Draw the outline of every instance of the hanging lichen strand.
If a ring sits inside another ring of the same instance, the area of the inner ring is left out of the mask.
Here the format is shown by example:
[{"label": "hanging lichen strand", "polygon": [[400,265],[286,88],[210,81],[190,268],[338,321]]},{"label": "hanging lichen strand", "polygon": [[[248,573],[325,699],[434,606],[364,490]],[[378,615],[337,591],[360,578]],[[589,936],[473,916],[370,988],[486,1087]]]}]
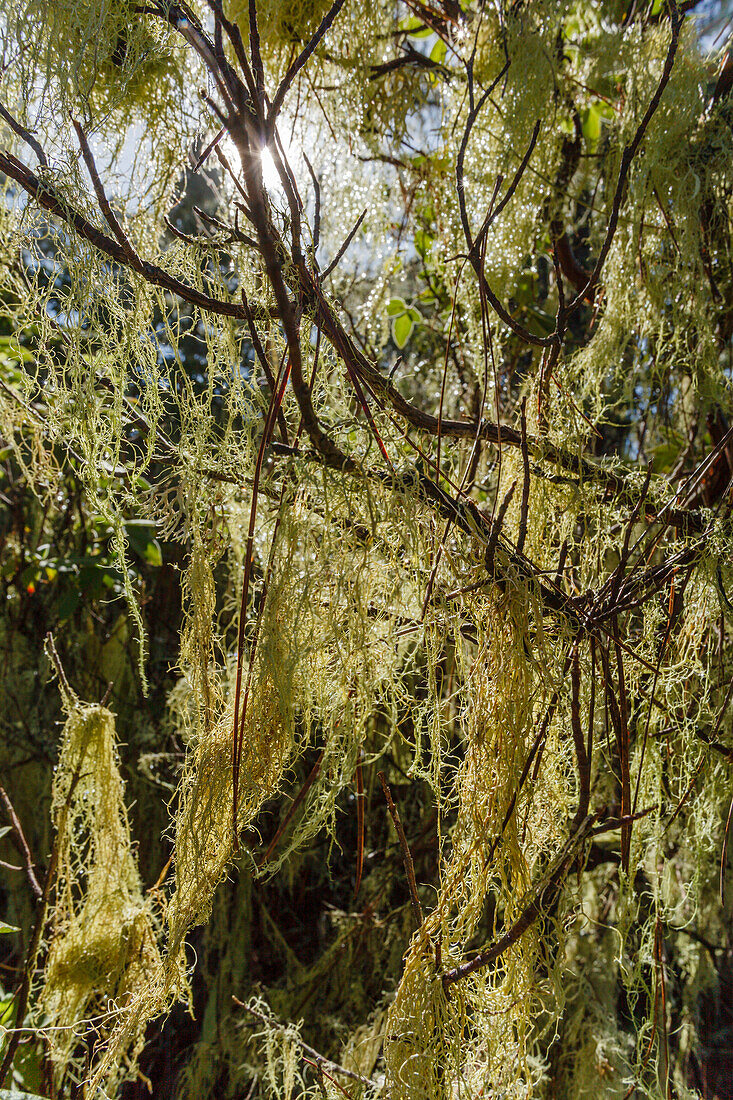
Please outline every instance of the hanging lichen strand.
[{"label": "hanging lichen strand", "polygon": [[[116,744],[113,714],[101,706],[83,704],[65,687],[64,702],[68,717],[63,733],[53,788],[52,816],[56,832],[54,844],[55,879],[43,971],[36,1004],[48,1042],[57,1083],[76,1078],[79,1042],[92,1042],[102,1047],[116,1031],[139,990],[156,978],[160,968],[160,911],[153,898],[144,896],[133,852]],[[143,1045],[143,1029],[127,1027],[116,1045],[116,1060],[108,1075],[109,1086],[125,1078]],[[185,975],[179,970],[175,984],[177,992],[185,996]]]},{"label": "hanging lichen strand", "polygon": [[[273,953],[286,959],[285,978],[255,990],[245,972],[235,994],[252,1005],[226,1014],[182,1074],[182,1096],[215,1097],[221,1076],[254,1096],[384,1095],[396,1099],[695,1096],[689,1074],[700,992],[715,978],[707,945],[725,942],[727,919],[717,895],[725,875],[730,773],[730,536],[731,130],[725,93],[713,90],[685,4],[479,3],[199,3],[3,2],[3,304],[29,354],[0,391],[3,436],[40,498],[51,501],[56,467],[67,462],[112,535],[145,679],[147,624],[126,541],[130,516],[182,547],[184,624],[169,718],[187,748],[171,809],[172,875],[145,896],[134,859],[110,711],[69,699],[52,799],[58,862],[31,1021],[48,1046],[59,1083],[85,1077],[88,1095],[109,1095],[134,1071],[147,1023],[186,995],[187,935],[210,920],[228,874],[247,899],[257,876],[290,882],[327,833],[335,859],[339,820],[370,793],[367,842],[360,817],[354,878],[330,916],[336,935],[315,963],[300,963],[272,924]],[[376,772],[414,792],[404,837],[382,801]],[[298,777],[304,786],[268,849],[262,811]],[[208,200],[184,227],[174,213],[184,179],[206,179]],[[249,948],[247,914],[239,942],[220,929],[218,967]],[[390,827],[387,855],[369,859],[368,836],[383,836]],[[421,879],[407,855],[412,840],[422,846]]]}]

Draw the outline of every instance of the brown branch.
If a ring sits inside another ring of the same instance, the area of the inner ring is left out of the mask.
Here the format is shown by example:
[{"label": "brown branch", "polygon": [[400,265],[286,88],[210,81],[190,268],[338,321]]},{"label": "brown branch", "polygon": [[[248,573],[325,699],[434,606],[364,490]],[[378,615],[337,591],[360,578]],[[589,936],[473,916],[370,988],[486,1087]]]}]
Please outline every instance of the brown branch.
[{"label": "brown branch", "polygon": [[364,806],[365,796],[363,778],[363,770],[360,758],[356,765],[355,775],[356,785],[357,833],[357,857],[354,896],[355,900],[358,895],[362,878],[364,855],[364,827],[365,821]]},{"label": "brown branch", "polygon": [[402,54],[385,62],[370,66],[369,75],[369,80],[374,81],[392,72],[405,68],[412,68],[430,71],[437,69],[442,71],[449,80],[450,74],[443,65],[420,52],[411,44],[407,42],[402,45]]},{"label": "brown branch", "polygon": [[267,119],[267,130],[269,137],[273,134],[277,117],[287,94],[297,73],[301,70],[317,47],[321,40],[330,28],[346,0],[336,0],[324,16],[320,24],[307,44],[298,56],[289,67],[276,91]]},{"label": "brown branch", "polygon": [[282,820],[265,853],[257,862],[257,867],[260,871],[269,860],[279,841],[298,808],[318,776],[325,751],[322,749],[314,765]]},{"label": "brown branch", "polygon": [[222,127],[217,132],[214,137],[205,147],[193,165],[193,172],[196,173],[204,165],[210,154],[218,145],[225,133],[225,129]]},{"label": "brown branch", "polygon": [[580,849],[600,815],[597,813],[585,818],[566,844],[565,849],[559,860],[542,882],[535,887],[534,895],[512,926],[494,943],[471,959],[448,971],[443,976],[443,985],[446,990],[453,984],[494,962],[509,950],[544,912],[551,908],[558,899],[565,878]]},{"label": "brown branch", "polygon": [[[222,26],[231,43],[245,79],[251,98],[245,102],[251,103],[257,111],[264,98],[264,79],[261,83],[258,79],[256,65],[253,71],[248,59],[239,27],[236,22],[232,22],[226,17],[221,0],[205,0],[214,13],[216,31],[220,35]],[[259,36],[255,18],[254,39],[250,41],[253,59],[259,56]],[[222,68],[230,68],[229,79],[234,75],[222,49],[217,50],[217,60]],[[254,1],[250,0],[250,16]],[[264,121],[260,111],[259,122]],[[250,34],[252,34],[252,26],[250,21]],[[237,100],[242,97],[234,95]]]},{"label": "brown branch", "polygon": [[520,521],[517,542],[517,552],[521,554],[523,552],[526,538],[530,489],[530,474],[529,455],[527,437],[526,406],[526,396],[522,401],[520,412],[520,433],[521,437],[520,444],[522,453],[523,467],[522,496],[521,500]]},{"label": "brown branch", "polygon": [[43,168],[49,168],[49,163],[46,155],[41,145],[31,132],[20,124],[0,102],[0,115],[17,135],[21,137],[29,146],[35,154],[40,164]]},{"label": "brown branch", "polygon": [[76,132],[83,158],[87,167],[97,199],[101,211],[119,245],[123,250],[129,264],[136,272],[141,273],[142,269],[142,263],[133,246],[121,226],[109,203],[102,183],[97,170],[95,161],[83,129],[76,119],[71,119]]},{"label": "brown branch", "polygon": [[475,239],[473,248],[477,255],[480,253],[483,241],[489,229],[493,223],[500,215],[506,206],[510,202],[516,191],[529,163],[536,144],[540,129],[540,121],[538,120],[535,125],[528,147],[504,196],[494,209],[490,209],[480,230]]},{"label": "brown branch", "polygon": [[490,577],[494,577],[495,552],[503,526],[505,516],[514,494],[516,487],[516,482],[514,480],[504,496],[497,512],[496,518],[492,521],[484,558],[485,568]]},{"label": "brown branch", "polygon": [[[42,182],[24,165],[9,152],[0,153],[0,171],[17,182],[40,206],[59,218],[82,238],[120,265],[131,267],[129,258],[121,245],[90,222],[58,195],[46,181]],[[225,316],[244,318],[244,312],[240,304],[220,300],[203,293],[173,277],[161,268],[146,261],[141,261],[139,273],[150,283],[167,290],[199,308]]]},{"label": "brown branch", "polygon": [[594,305],[595,295],[593,288],[586,290],[590,281],[590,275],[578,261],[573,250],[567,232],[563,232],[555,242],[555,252],[560,270],[577,292],[582,292],[588,304]]},{"label": "brown branch", "polygon": [[671,75],[678,46],[681,27],[685,16],[685,11],[679,12],[673,0],[669,0],[672,9],[671,22],[671,38],[661,77],[654,94],[632,139],[624,148],[605,237],[594,268],[585,287],[579,291],[568,307],[568,313],[572,313],[595,287],[598,281],[616,232],[620,210],[623,203],[626,183],[631,166],[648,126],[660,103],[664,92]]},{"label": "brown branch", "polygon": [[[556,341],[552,336],[544,338],[538,337],[529,332],[512,317],[494,293],[486,277],[480,258],[480,253],[473,238],[466,208],[464,170],[465,155],[472,130],[479,113],[492,92],[504,76],[509,66],[508,61],[496,78],[469,112],[459,149],[456,165],[456,185],[461,223],[468,248],[468,256],[483,292],[494,310],[503,322],[526,343],[542,347],[550,346]],[[533,140],[530,149],[534,148]]]},{"label": "brown branch", "polygon": [[0,784],[0,800],[10,823],[13,843],[23,862],[23,866],[32,892],[37,902],[41,899],[43,892],[35,873],[34,864],[28,843],[21,824],[11,801],[4,787]]},{"label": "brown branch", "polygon": [[[241,119],[230,119],[230,134],[237,147],[242,165],[244,183],[249,201],[249,206],[267,276],[273,291],[288,348],[292,389],[297,401],[304,429],[327,464],[333,468],[347,471],[356,467],[355,461],[343,452],[321,427],[312,404],[311,389],[304,377],[298,316],[289,295],[283,272],[284,246],[272,223],[262,177],[262,165],[258,150],[252,150],[246,122]],[[306,270],[301,256],[299,270]]]},{"label": "brown branch", "polygon": [[[244,287],[241,291],[243,306],[247,316],[250,338],[258,360],[263,369],[271,394],[275,394],[276,382],[264,348],[260,339],[256,326],[255,319],[248,301]],[[287,446],[289,442],[286,422],[281,405],[277,410],[277,416],[282,442]]]},{"label": "brown branch", "polygon": [[413,861],[398,811],[393,801],[390,790],[383,772],[379,772],[378,774],[388,808],[390,814],[398,836],[402,859],[408,885],[413,916],[416,927],[420,928],[423,923],[423,914],[417,890]]},{"label": "brown branch", "polygon": [[[310,272],[301,265],[300,283],[305,299],[314,306],[316,323],[341,359],[348,363],[373,393],[389,403],[394,411],[414,428],[429,435],[455,439],[476,440],[522,448],[522,433],[514,428],[488,421],[441,419],[408,401],[392,383],[391,378],[374,366],[349,336]],[[597,482],[634,505],[639,500],[639,490],[622,475],[607,468],[594,461],[569,452],[547,440],[527,436],[528,451],[539,462],[549,462],[588,481]],[[666,515],[668,524],[684,531],[701,530],[703,520],[696,512],[685,509],[672,509],[668,503],[658,513]],[[655,519],[658,511],[648,499],[645,503],[645,514]]]},{"label": "brown branch", "polygon": [[590,789],[591,765],[581,724],[580,715],[580,669],[578,648],[577,644],[573,648],[571,670],[571,726],[577,762],[579,783],[579,797],[578,808],[571,824],[571,834],[575,832],[587,815],[590,801]]},{"label": "brown branch", "polygon": [[619,641],[617,620],[614,619],[612,626],[613,631],[612,638],[614,645],[619,683],[619,694],[617,698],[614,688],[608,653],[604,647],[600,646],[600,651],[604,682],[605,695],[617,745],[620,773],[621,799],[621,817],[627,823],[622,826],[621,849],[621,862],[623,870],[628,873],[629,868],[631,829],[629,820],[631,813],[630,767],[630,752],[628,722],[628,712],[623,671],[623,663]]},{"label": "brown branch", "polygon": [[[434,435],[438,430],[438,419],[409,402],[351,341],[308,272],[303,279],[301,268],[301,280],[307,288],[307,297],[316,299],[319,324],[339,355],[351,363],[373,391],[386,398],[396,412],[416,428]],[[55,193],[52,187],[41,181],[24,165],[9,153],[0,154],[0,170],[13,179],[43,208],[58,217],[82,238],[120,265],[130,267],[129,258],[121,244],[96,227]],[[159,286],[201,309],[221,315],[247,320],[247,312],[243,305],[214,298],[180,281],[158,266],[142,260],[138,274],[150,283]],[[549,461],[587,479],[600,482],[610,489],[628,495],[634,492],[620,476],[594,462],[566,452],[548,442],[530,438],[526,441],[530,451],[536,458]],[[521,432],[483,420],[477,425],[472,421],[442,420],[441,436],[459,439],[475,439],[521,447]],[[301,410],[308,431],[314,441],[327,439],[317,423],[306,386],[295,389],[295,375],[294,388]],[[682,529],[700,530],[701,520],[694,512],[664,506],[670,524]],[[324,453],[335,468],[354,464],[328,440]],[[281,288],[278,305],[282,310],[284,283]],[[285,291],[286,310],[291,311],[290,301]]]},{"label": "brown branch", "polygon": [[335,257],[323,272],[320,278],[326,279],[335,269],[351,244],[367,213],[367,208],[361,214],[339,249]]},{"label": "brown branch", "polygon": [[249,0],[248,5],[250,51],[252,59],[252,67],[256,85],[256,89],[260,103],[265,101],[265,85],[264,68],[261,53],[256,0]]}]

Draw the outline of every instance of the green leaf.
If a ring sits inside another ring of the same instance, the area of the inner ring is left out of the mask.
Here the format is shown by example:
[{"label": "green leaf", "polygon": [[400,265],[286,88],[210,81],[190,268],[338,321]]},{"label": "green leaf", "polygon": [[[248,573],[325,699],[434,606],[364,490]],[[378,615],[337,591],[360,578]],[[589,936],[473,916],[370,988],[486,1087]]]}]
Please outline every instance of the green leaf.
[{"label": "green leaf", "polygon": [[14,926],[10,925],[1,920],[0,921],[0,934],[9,934],[19,932],[21,928]]},{"label": "green leaf", "polygon": [[0,1026],[8,1026],[13,1020],[15,1005],[15,1000],[13,996],[4,995],[0,1002]]},{"label": "green leaf", "polygon": [[74,586],[73,588],[67,588],[60,597],[56,605],[56,612],[60,621],[64,621],[72,615],[79,605],[81,601],[81,593],[78,587]]},{"label": "green leaf", "polygon": [[145,521],[128,521],[125,526],[129,546],[137,556],[152,565],[158,567],[162,566],[162,554],[160,546],[155,537],[155,528]]},{"label": "green leaf", "polygon": [[389,302],[387,306],[387,312],[388,316],[395,316],[404,313],[408,309],[406,301],[399,297],[394,297]]},{"label": "green leaf", "polygon": [[592,148],[596,147],[601,137],[603,120],[613,119],[614,115],[613,106],[599,99],[582,112],[581,118],[583,135],[588,145]]},{"label": "green leaf", "polygon": [[555,318],[549,314],[533,306],[527,307],[528,322],[527,327],[534,335],[543,336],[551,335],[555,328]]},{"label": "green leaf", "polygon": [[446,55],[447,49],[446,44],[442,39],[438,39],[431,51],[429,57],[431,61],[438,65],[443,65]]},{"label": "green leaf", "polygon": [[412,333],[415,322],[409,312],[405,312],[394,318],[392,324],[392,335],[395,345],[400,349],[404,348],[408,341]]},{"label": "green leaf", "polygon": [[431,28],[422,23],[418,20],[414,20],[406,29],[409,36],[415,38],[424,38],[429,36],[434,33]]},{"label": "green leaf", "polygon": [[518,277],[512,296],[519,306],[528,306],[533,302],[536,296],[534,275],[530,272],[522,272]]},{"label": "green leaf", "polygon": [[590,146],[595,146],[600,138],[601,132],[601,113],[596,105],[592,105],[584,110],[581,117],[583,134],[586,141]]},{"label": "green leaf", "polygon": [[653,469],[654,473],[661,473],[668,472],[672,467],[679,456],[680,450],[679,444],[673,442],[661,444],[653,449]]},{"label": "green leaf", "polygon": [[159,543],[157,539],[152,539],[145,548],[144,555],[145,559],[151,566],[159,568],[163,563],[162,551]]},{"label": "green leaf", "polygon": [[0,838],[3,837],[13,830],[11,826],[5,826],[0,828]]},{"label": "green leaf", "polygon": [[414,234],[414,242],[416,250],[421,257],[425,258],[431,252],[434,242],[434,238],[424,230],[418,228]]}]

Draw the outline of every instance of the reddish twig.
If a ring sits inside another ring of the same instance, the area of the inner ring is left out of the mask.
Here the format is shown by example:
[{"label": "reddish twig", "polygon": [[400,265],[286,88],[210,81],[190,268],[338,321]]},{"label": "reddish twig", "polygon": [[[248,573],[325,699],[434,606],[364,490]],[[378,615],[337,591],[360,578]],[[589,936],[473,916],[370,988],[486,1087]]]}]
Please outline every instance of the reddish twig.
[{"label": "reddish twig", "polygon": [[423,921],[423,914],[417,890],[413,861],[398,811],[393,801],[390,790],[383,772],[379,772],[378,774],[388,808],[390,814],[398,836],[401,854],[408,885],[413,916],[417,928],[421,928]]},{"label": "reddish twig", "polygon": [[34,864],[28,843],[19,819],[11,801],[4,787],[0,784],[0,800],[10,823],[13,843],[23,862],[23,867],[32,892],[37,902],[42,898],[43,891],[36,876]]},{"label": "reddish twig", "polygon": [[365,823],[364,802],[365,796],[363,780],[363,771],[360,759],[356,765],[355,775],[356,785],[357,833],[357,855],[354,900],[358,896],[363,872],[364,848],[364,827]]},{"label": "reddish twig", "polygon": [[580,668],[578,647],[576,643],[573,649],[571,660],[571,726],[576,755],[579,783],[579,795],[578,808],[571,824],[571,834],[575,832],[587,815],[590,802],[590,787],[591,763],[588,755],[586,741],[582,728],[580,714]]},{"label": "reddish twig", "polygon": [[266,851],[257,864],[258,871],[262,869],[268,862],[279,841],[302,802],[319,774],[325,750],[321,750],[317,759],[310,772],[281,822]]}]

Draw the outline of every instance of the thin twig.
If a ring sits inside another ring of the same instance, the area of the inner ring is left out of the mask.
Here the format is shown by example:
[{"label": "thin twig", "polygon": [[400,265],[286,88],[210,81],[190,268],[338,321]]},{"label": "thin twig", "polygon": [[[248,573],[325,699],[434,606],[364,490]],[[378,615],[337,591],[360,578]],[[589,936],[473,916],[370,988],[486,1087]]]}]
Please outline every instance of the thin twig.
[{"label": "thin twig", "polygon": [[374,1089],[378,1088],[377,1084],[369,1078],[362,1075],[326,1058],[313,1048],[302,1040],[294,1028],[284,1025],[274,1018],[263,1013],[240,1000],[236,996],[232,996],[232,1001],[267,1026],[287,1035],[318,1064],[328,1068],[332,1071],[352,1080],[357,1081]]},{"label": "thin twig", "polygon": [[214,137],[205,147],[191,169],[195,173],[199,171],[206,161],[211,153],[218,144],[226,132],[225,128],[220,128]]},{"label": "thin twig", "polygon": [[685,13],[678,11],[674,0],[669,0],[672,9],[671,22],[671,38],[661,77],[654,94],[632,139],[624,149],[611,208],[606,234],[594,268],[585,287],[579,291],[568,307],[568,314],[572,314],[597,283],[614,238],[625,193],[625,186],[632,162],[638,150],[647,128],[661,101],[663,94],[671,75],[678,46],[680,33]]},{"label": "thin twig", "polygon": [[42,898],[43,891],[36,876],[34,864],[28,843],[19,819],[11,801],[4,787],[0,784],[0,800],[10,822],[13,842],[23,862],[23,866],[32,892],[37,901]]},{"label": "thin twig", "polygon": [[364,826],[365,822],[364,803],[365,798],[362,763],[360,758],[356,765],[355,775],[356,785],[357,833],[357,856],[354,895],[356,900],[360,888],[363,870],[364,852]]},{"label": "thin twig", "polygon": [[521,446],[523,465],[523,479],[519,530],[516,547],[518,553],[523,553],[526,538],[530,489],[530,475],[529,454],[527,442],[526,401],[526,396],[522,401],[520,414],[521,436]]},{"label": "thin twig", "polygon": [[321,202],[321,192],[320,183],[316,175],[312,165],[305,151],[303,157],[312,180],[314,188],[315,205],[313,229],[313,243],[314,263],[320,240]]},{"label": "thin twig", "polygon": [[334,258],[322,273],[321,277],[324,281],[335,269],[344,255],[359,229],[368,211],[365,209],[360,215],[355,224],[345,239]]},{"label": "thin twig", "polygon": [[[132,266],[126,252],[118,241],[108,236],[77,211],[49,185],[48,181],[41,182],[29,169],[10,153],[0,153],[0,171],[17,182],[42,208],[59,218],[85,240],[114,261],[127,266]],[[148,282],[167,290],[193,305],[220,315],[243,318],[242,305],[214,298],[175,278],[163,269],[147,261],[141,261],[140,275]]]},{"label": "thin twig", "polygon": [[49,631],[46,635],[45,640],[45,649],[48,656],[55,669],[64,696],[65,702],[69,703],[75,700],[76,696],[68,681],[57,651],[53,634]]},{"label": "thin twig", "polygon": [[90,176],[100,209],[132,268],[140,274],[143,270],[142,262],[129,239],[123,230],[109,203],[102,183],[97,170],[95,161],[82,126],[76,120],[72,119],[72,123],[76,131],[83,158]]},{"label": "thin twig", "polygon": [[379,772],[378,774],[390,815],[391,815],[398,836],[402,859],[407,879],[413,916],[417,929],[423,925],[423,914],[417,890],[413,861],[398,811],[393,801],[390,790],[383,772]]},{"label": "thin twig", "polygon": [[258,861],[257,867],[260,871],[268,862],[280,839],[306,795],[318,776],[325,751],[322,749],[314,765],[282,820],[265,853]]},{"label": "thin twig", "polygon": [[49,164],[46,154],[39,142],[29,130],[22,126],[20,122],[12,116],[2,103],[0,103],[0,115],[17,135],[21,137],[29,146],[35,154],[41,166],[45,168],[49,168]]},{"label": "thin twig", "polygon": [[276,91],[267,119],[267,127],[268,135],[272,135],[277,117],[294,78],[306,63],[317,47],[321,40],[330,28],[346,0],[335,0],[326,14],[310,40],[298,56],[289,67]]},{"label": "thin twig", "polygon": [[578,808],[571,824],[571,834],[575,832],[587,815],[590,802],[590,790],[591,764],[588,755],[585,737],[582,728],[580,714],[580,668],[578,646],[573,647],[571,669],[571,726],[575,749],[578,770],[579,786],[579,795]]}]

